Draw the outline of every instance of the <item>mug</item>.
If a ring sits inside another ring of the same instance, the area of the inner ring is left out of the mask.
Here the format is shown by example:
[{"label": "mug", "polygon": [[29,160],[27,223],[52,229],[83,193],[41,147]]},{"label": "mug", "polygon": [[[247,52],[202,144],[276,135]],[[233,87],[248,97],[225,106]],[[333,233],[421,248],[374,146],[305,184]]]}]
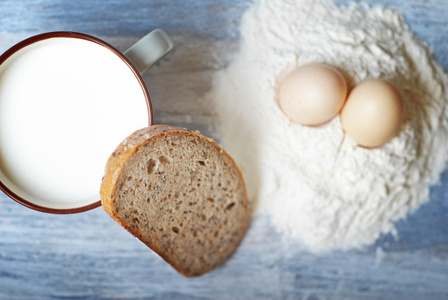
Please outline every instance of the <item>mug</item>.
[{"label": "mug", "polygon": [[133,131],[153,124],[152,106],[149,94],[141,75],[154,63],[170,51],[173,46],[168,36],[161,29],[155,29],[123,53],[96,37],[76,32],[50,32],[31,37],[15,45],[0,56],[0,189],[12,199],[25,206],[42,212],[63,214],[83,212],[100,206],[99,190],[107,159],[121,141]]}]

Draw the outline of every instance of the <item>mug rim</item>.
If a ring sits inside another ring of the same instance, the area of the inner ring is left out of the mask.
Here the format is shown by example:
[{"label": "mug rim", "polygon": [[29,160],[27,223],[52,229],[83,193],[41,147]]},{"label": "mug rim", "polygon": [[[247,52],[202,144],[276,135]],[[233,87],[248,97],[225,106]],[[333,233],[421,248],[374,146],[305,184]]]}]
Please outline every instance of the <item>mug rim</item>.
[{"label": "mug rim", "polygon": [[[12,55],[25,48],[35,43],[52,38],[73,38],[85,40],[92,42],[104,47],[113,53],[123,61],[129,68],[137,79],[145,97],[148,113],[148,126],[153,125],[153,110],[149,92],[141,75],[136,68],[124,54],[106,42],[88,34],[71,31],[55,31],[51,32],[47,32],[35,35],[25,39],[17,43],[0,55],[0,66],[8,60]],[[15,193],[0,179],[0,188],[9,198],[26,207],[37,211],[54,214],[71,214],[84,212],[101,206],[101,199],[92,203],[78,207],[68,208],[56,208],[39,205],[20,196]]]}]

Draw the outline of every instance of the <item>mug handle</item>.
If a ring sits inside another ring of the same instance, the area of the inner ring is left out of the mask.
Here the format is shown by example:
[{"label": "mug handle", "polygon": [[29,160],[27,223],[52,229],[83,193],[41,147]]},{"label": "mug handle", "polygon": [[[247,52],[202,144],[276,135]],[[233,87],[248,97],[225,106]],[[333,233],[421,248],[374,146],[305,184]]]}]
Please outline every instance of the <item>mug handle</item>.
[{"label": "mug handle", "polygon": [[141,75],[148,69],[157,61],[164,56],[173,48],[173,44],[170,38],[162,29],[156,29],[149,33],[141,39],[124,53],[124,54],[131,62],[136,68]]}]

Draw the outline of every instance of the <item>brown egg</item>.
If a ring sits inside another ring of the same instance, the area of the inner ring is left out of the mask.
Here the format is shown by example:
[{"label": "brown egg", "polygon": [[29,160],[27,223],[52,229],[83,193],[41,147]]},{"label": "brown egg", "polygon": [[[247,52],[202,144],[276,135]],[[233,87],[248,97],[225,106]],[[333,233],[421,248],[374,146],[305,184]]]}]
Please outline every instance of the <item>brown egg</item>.
[{"label": "brown egg", "polygon": [[319,125],[327,122],[337,115],[342,107],[347,96],[347,85],[345,80],[341,73],[334,68],[324,64],[313,63],[298,68],[288,74],[280,83],[277,97],[279,105],[284,114],[293,122],[310,126]]},{"label": "brown egg", "polygon": [[349,95],[344,107],[341,112],[341,122],[344,130],[358,145],[370,148],[379,147],[386,143],[395,136],[398,132],[402,123],[404,114],[404,104],[402,96],[398,88],[390,82],[380,79],[372,79],[363,82],[356,86]]}]

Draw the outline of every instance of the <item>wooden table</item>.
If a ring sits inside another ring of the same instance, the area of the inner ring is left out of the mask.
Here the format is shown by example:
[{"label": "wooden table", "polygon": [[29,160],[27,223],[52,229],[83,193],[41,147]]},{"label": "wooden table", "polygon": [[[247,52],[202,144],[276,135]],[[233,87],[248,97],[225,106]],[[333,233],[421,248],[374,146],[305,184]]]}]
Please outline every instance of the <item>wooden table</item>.
[{"label": "wooden table", "polygon": [[[254,219],[241,246],[225,265],[200,278],[188,279],[178,274],[106,215],[101,208],[75,215],[51,215],[30,210],[16,203],[0,192],[0,299],[289,299],[448,299],[448,173],[444,172],[440,185],[432,187],[431,200],[406,219],[397,223],[398,241],[389,235],[381,237],[376,244],[363,250],[332,253],[320,256],[307,253],[288,257],[283,250],[287,242],[263,217]],[[175,41],[176,50],[144,76],[152,97],[156,122],[184,126],[214,137],[211,128],[210,104],[202,96],[210,89],[212,72],[228,65],[231,56],[238,48],[240,17],[251,1],[231,0],[196,0],[192,1],[158,0],[67,1],[63,0],[0,0],[0,53],[28,36],[47,31],[64,30],[79,31],[102,38],[123,51],[152,29],[159,27],[165,29]],[[433,48],[435,57],[448,71],[448,0],[379,0],[369,2],[373,5],[382,4],[402,12],[413,31]],[[340,0],[339,5],[349,2]]]}]

